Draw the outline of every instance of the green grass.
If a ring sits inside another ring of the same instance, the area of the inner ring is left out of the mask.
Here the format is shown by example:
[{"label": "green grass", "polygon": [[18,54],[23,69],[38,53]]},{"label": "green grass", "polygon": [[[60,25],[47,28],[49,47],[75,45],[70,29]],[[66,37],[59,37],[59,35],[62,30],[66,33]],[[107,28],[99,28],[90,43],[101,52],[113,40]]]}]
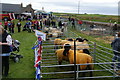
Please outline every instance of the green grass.
[{"label": "green grass", "polygon": [[[32,49],[30,48],[32,48],[34,43],[37,39],[34,33],[29,33],[25,31],[26,32],[21,31],[19,34],[17,31],[17,27],[15,27],[15,32],[16,33],[12,34],[12,38],[20,41],[21,42],[20,47],[20,52],[16,54],[20,54],[24,56],[20,61],[21,62],[15,63],[14,64],[13,60],[10,60],[10,65],[9,76],[6,78],[35,78],[35,74],[34,61],[34,53]],[[15,24],[17,21],[18,20],[15,20]],[[24,25],[24,22],[21,23]]]},{"label": "green grass", "polygon": [[54,15],[59,16],[65,17],[68,18],[69,16],[75,18],[75,19],[84,20],[92,21],[103,22],[108,22],[109,24],[110,21],[110,19],[112,23],[117,22],[120,24],[119,19],[118,21],[118,16],[116,15],[109,15],[95,14],[79,14],[65,13],[54,13]]},{"label": "green grass", "polygon": [[34,74],[35,70],[34,65],[34,53],[32,49],[31,49],[36,39],[35,35],[32,33],[23,32],[19,33],[15,33],[13,36],[13,38],[14,38],[20,41],[21,43],[20,48],[20,52],[18,53],[24,56],[23,60],[22,58],[21,61],[17,63],[15,63],[11,61],[10,66],[10,73],[9,77],[16,78],[34,78],[35,75]]}]

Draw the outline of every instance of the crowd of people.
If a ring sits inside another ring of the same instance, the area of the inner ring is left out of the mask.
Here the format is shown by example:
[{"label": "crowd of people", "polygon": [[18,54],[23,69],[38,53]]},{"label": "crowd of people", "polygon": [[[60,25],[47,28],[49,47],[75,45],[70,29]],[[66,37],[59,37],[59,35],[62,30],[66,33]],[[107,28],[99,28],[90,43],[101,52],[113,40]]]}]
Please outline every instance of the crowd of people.
[{"label": "crowd of people", "polygon": [[6,21],[8,20],[4,21],[3,27],[4,25],[4,29],[9,31],[9,33],[15,33],[15,27],[17,27],[17,32],[26,31],[30,32],[34,31],[34,29],[38,30],[42,30],[43,28],[43,26],[48,27],[52,26],[50,27],[54,27],[58,28],[56,27],[63,28],[61,27],[65,25],[61,20],[57,22],[56,19],[52,18],[46,18],[38,20],[39,19],[34,19],[28,18],[27,20],[17,19],[17,21],[12,20],[10,21]]}]

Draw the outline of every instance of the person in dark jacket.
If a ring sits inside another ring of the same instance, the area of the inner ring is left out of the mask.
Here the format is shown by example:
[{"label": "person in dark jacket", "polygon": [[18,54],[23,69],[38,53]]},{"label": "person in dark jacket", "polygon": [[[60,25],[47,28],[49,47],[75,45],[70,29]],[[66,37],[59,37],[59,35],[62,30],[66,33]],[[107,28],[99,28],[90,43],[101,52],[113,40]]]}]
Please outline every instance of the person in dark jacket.
[{"label": "person in dark jacket", "polygon": [[72,19],[72,28],[75,28],[75,19]]},{"label": "person in dark jacket", "polygon": [[40,27],[42,31],[43,23],[42,25],[42,20],[40,20]]},{"label": "person in dark jacket", "polygon": [[12,33],[12,24],[9,20],[8,23],[9,32]]},{"label": "person in dark jacket", "polygon": [[21,30],[21,22],[19,21],[16,26],[18,27],[18,32],[22,31]]},{"label": "person in dark jacket", "polygon": [[12,28],[11,26],[11,32],[14,33],[14,30],[15,24],[13,20],[11,23]]},{"label": "person in dark jacket", "polygon": [[59,28],[62,28],[62,24],[63,25],[61,20],[60,22],[59,20],[58,24]]},{"label": "person in dark jacket", "polygon": [[12,45],[12,40],[11,36],[7,33],[1,25],[0,26],[0,37],[2,37],[2,40],[0,42],[0,46],[2,49],[2,53],[0,53],[0,58],[2,55],[2,75],[6,76],[4,77],[8,76],[9,68],[9,58],[11,50],[10,49],[10,45]]},{"label": "person in dark jacket", "polygon": [[[117,36],[119,37],[115,38],[115,40],[113,40],[112,44],[111,42],[111,45],[113,49],[114,57],[112,59],[113,62],[117,62],[115,61],[119,60],[117,61],[120,62],[120,32],[119,32]],[[120,64],[119,62],[117,66],[118,69],[120,69]],[[111,66],[114,68],[114,65]]]},{"label": "person in dark jacket", "polygon": [[7,30],[8,26],[8,21],[5,21],[4,24],[4,29]]}]

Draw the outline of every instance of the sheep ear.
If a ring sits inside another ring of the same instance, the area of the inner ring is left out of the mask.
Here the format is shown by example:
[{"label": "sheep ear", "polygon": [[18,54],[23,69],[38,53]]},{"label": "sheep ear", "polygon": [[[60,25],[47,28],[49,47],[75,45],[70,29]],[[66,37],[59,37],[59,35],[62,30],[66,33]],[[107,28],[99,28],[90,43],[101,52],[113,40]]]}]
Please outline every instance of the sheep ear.
[{"label": "sheep ear", "polygon": [[83,49],[83,53],[90,54],[90,53],[88,49]]},{"label": "sheep ear", "polygon": [[84,40],[89,41],[88,39],[84,39]]}]

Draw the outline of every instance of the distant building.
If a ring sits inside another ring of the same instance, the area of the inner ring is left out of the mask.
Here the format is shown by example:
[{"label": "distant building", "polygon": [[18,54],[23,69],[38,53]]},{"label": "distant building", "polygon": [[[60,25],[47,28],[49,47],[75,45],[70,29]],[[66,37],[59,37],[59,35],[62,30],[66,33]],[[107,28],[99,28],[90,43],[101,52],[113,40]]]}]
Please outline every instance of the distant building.
[{"label": "distant building", "polygon": [[0,8],[1,11],[2,9],[2,13],[14,13],[16,16],[19,15],[26,13],[30,13],[33,17],[34,13],[34,9],[33,9],[31,4],[29,4],[25,7],[24,8],[22,3],[20,4],[14,4],[4,3],[0,3],[0,6],[3,6],[1,7]]}]

